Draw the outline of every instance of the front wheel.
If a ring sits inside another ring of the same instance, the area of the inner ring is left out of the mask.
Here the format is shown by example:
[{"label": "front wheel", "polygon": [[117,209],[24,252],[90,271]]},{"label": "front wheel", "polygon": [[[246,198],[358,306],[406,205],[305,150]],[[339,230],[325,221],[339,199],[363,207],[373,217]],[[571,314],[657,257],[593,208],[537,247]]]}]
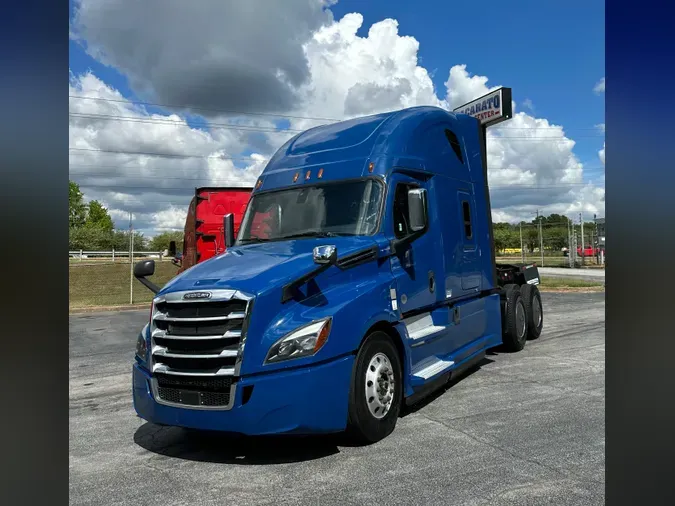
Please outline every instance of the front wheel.
[{"label": "front wheel", "polygon": [[357,442],[369,444],[379,441],[393,432],[400,412],[403,385],[401,364],[396,348],[386,333],[378,331],[368,336],[358,352],[353,369],[349,402],[348,432]]}]

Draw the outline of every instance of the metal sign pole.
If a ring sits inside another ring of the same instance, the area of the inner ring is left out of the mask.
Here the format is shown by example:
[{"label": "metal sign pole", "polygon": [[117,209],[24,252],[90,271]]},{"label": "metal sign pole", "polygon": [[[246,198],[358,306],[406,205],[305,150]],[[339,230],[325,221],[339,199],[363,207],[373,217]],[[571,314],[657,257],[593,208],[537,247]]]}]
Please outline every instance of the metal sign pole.
[{"label": "metal sign pole", "polygon": [[133,304],[133,278],[134,280],[133,273],[133,232],[132,217],[132,213],[130,212],[129,230],[130,236],[129,256],[130,268],[130,304],[134,305]]}]

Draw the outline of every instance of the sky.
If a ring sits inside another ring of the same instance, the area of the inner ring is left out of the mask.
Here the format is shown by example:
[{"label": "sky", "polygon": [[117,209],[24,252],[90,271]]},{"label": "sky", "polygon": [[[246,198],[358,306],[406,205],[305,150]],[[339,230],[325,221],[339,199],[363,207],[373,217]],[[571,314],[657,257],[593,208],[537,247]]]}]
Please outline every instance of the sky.
[{"label": "sky", "polygon": [[70,0],[69,124],[70,178],[80,184],[86,198],[103,202],[118,227],[125,228],[132,212],[135,228],[150,236],[165,230],[181,230],[195,186],[251,186],[274,151],[296,132],[327,122],[418,105],[433,105],[451,109],[502,85],[513,88],[514,118],[488,130],[488,163],[494,221],[531,221],[538,212],[604,217],[604,1],[574,0],[563,3],[521,0],[472,2],[381,0],[283,0],[201,0],[191,3],[180,0]]}]

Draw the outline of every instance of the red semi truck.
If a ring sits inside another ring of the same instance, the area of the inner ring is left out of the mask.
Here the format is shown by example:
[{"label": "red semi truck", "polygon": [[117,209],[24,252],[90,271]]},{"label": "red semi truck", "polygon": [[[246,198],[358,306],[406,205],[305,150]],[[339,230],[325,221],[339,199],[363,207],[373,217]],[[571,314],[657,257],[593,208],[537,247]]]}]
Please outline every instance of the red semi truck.
[{"label": "red semi truck", "polygon": [[[228,214],[234,214],[234,232],[236,236],[253,188],[249,187],[203,187],[195,189],[195,195],[190,204],[184,229],[184,235],[182,255],[173,262],[180,267],[179,273],[191,267],[225,251],[224,217]],[[176,258],[176,244],[172,240],[169,250],[169,255]]]}]

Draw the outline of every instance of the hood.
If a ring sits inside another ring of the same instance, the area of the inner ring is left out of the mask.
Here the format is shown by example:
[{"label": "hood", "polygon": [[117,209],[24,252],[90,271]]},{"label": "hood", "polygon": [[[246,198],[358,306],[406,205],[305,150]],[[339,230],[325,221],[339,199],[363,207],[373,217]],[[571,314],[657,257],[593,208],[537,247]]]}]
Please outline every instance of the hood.
[{"label": "hood", "polygon": [[338,259],[376,245],[375,239],[369,237],[355,236],[353,237],[318,238],[279,241],[245,245],[230,248],[223,254],[193,267],[174,278],[159,293],[196,289],[232,288],[254,295],[258,295],[267,291],[280,288],[287,283],[319,267],[313,261],[313,248],[322,245],[333,245],[337,247]]}]

